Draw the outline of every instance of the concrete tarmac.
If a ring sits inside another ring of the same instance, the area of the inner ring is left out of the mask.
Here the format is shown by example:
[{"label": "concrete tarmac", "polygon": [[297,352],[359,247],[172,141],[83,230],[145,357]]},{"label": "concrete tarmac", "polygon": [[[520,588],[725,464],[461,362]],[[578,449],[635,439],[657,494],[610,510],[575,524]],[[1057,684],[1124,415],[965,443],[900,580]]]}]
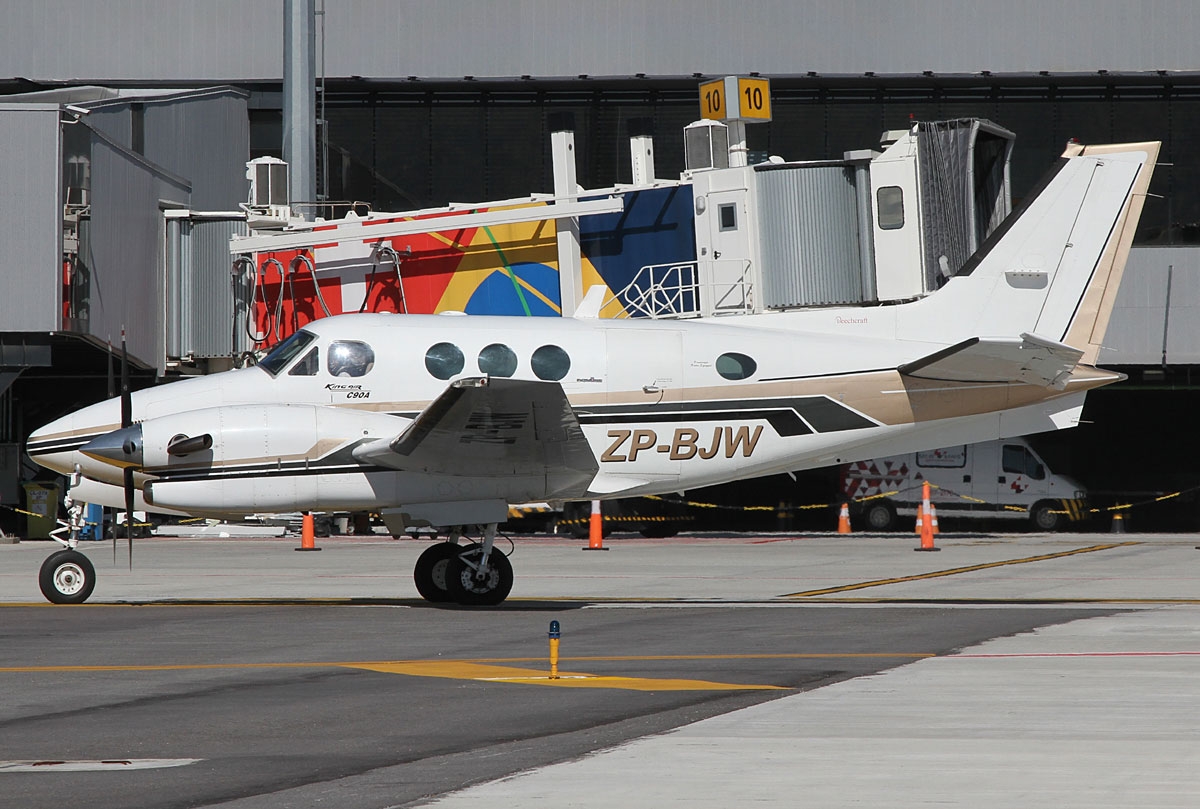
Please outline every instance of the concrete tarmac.
[{"label": "concrete tarmac", "polygon": [[[966,805],[981,807],[1200,807],[1200,553],[1195,535],[942,535],[940,553],[913,553],[909,536],[686,536],[671,540],[612,539],[607,553],[581,553],[575,539],[516,539],[514,595],[499,612],[572,606],[619,610],[712,610],[717,619],[675,628],[686,643],[737,653],[734,613],[749,610],[763,627],[752,651],[765,655],[763,641],[784,631],[760,617],[772,609],[813,618],[829,613],[829,638],[853,639],[871,626],[876,649],[892,634],[912,651],[914,638],[926,638],[924,655],[801,685],[800,690],[778,698],[749,697],[713,706],[696,722],[682,717],[588,746],[505,772],[503,767],[482,783],[418,796],[397,787],[388,767],[375,770],[369,791],[332,779],[313,785],[250,790],[217,805],[242,809],[290,806],[560,807]],[[100,604],[261,599],[392,604],[416,603],[410,566],[427,543],[370,538],[318,540],[322,553],[291,553],[292,540],[148,540],[135,544],[135,570],[113,569],[107,544],[85,549],[97,563],[99,582],[93,600]],[[44,542],[0,547],[0,602],[40,603],[35,569],[51,548]],[[472,612],[411,611],[408,622],[430,615],[461,615],[470,626]],[[748,670],[713,669],[709,675],[745,680]],[[69,616],[71,608],[42,611]]]}]

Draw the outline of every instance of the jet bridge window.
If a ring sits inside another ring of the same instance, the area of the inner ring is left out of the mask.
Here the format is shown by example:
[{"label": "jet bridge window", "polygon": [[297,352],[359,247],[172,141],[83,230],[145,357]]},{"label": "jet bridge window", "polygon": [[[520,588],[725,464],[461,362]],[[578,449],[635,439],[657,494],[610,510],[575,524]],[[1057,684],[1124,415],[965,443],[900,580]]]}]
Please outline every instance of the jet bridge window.
[{"label": "jet bridge window", "polygon": [[513,377],[517,367],[517,356],[508,346],[501,344],[490,344],[480,351],[478,358],[478,367],[481,373],[498,377]]},{"label": "jet bridge window", "polygon": [[740,380],[750,378],[757,370],[757,364],[752,358],[743,354],[730,352],[720,355],[717,359],[715,365],[718,374],[727,380]]},{"label": "jet bridge window", "polygon": [[297,362],[288,372],[288,376],[315,376],[319,371],[319,349],[314,346],[304,358]]},{"label": "jet bridge window", "polygon": [[437,379],[448,380],[462,372],[465,364],[465,358],[461,349],[452,343],[442,342],[429,347],[425,355],[425,366],[428,372]]},{"label": "jet bridge window", "polygon": [[899,229],[904,226],[904,215],[903,192],[899,186],[886,186],[878,189],[877,194],[878,220],[879,227],[884,230]]},{"label": "jet bridge window", "polygon": [[535,350],[531,358],[531,368],[539,379],[550,381],[557,381],[563,379],[569,371],[571,363],[570,358],[566,351],[557,345],[544,345]]},{"label": "jet bridge window", "polygon": [[735,202],[718,205],[719,231],[729,231],[737,229],[737,207]]},{"label": "jet bridge window", "polygon": [[337,377],[362,377],[373,368],[375,357],[374,352],[368,344],[358,341],[336,341],[330,344],[327,353],[327,365],[330,375]]},{"label": "jet bridge window", "polygon": [[1025,475],[1035,480],[1042,480],[1046,476],[1044,467],[1027,448],[1019,445],[1004,445],[1002,451],[1002,466],[1004,472]]}]

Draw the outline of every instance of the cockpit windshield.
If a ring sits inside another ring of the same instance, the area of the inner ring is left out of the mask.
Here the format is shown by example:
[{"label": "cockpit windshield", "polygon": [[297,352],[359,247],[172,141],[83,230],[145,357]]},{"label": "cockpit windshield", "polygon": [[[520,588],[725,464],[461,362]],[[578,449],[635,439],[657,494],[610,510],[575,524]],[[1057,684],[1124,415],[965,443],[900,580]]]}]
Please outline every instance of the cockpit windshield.
[{"label": "cockpit windshield", "polygon": [[273,376],[277,375],[304,351],[317,337],[313,334],[303,330],[299,330],[275,347],[260,361],[259,366],[264,369]]}]

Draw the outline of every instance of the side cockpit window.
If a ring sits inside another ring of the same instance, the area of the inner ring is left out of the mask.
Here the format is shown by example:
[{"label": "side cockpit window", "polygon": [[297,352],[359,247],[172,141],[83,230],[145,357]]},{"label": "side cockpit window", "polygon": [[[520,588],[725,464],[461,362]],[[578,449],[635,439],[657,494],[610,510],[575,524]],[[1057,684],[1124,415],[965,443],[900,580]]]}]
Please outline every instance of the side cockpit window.
[{"label": "side cockpit window", "polygon": [[296,332],[274,348],[259,362],[259,366],[275,377],[307,348],[316,338],[311,332],[301,330]]},{"label": "side cockpit window", "polygon": [[288,376],[315,376],[319,371],[319,349],[314,347],[299,361],[288,371]]},{"label": "side cockpit window", "polygon": [[326,364],[330,375],[337,377],[361,377],[368,373],[373,367],[375,359],[374,351],[368,344],[358,341],[341,340],[331,343],[327,351]]}]

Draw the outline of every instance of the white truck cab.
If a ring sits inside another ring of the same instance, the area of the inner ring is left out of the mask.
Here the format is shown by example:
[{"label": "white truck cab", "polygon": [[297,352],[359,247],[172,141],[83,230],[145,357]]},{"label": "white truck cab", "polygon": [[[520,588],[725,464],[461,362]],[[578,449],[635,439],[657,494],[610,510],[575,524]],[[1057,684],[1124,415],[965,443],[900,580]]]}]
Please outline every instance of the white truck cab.
[{"label": "white truck cab", "polygon": [[1080,483],[1066,476],[1054,473],[1023,439],[1015,438],[897,455],[849,464],[842,468],[841,491],[848,500],[855,502],[869,530],[885,531],[895,527],[898,517],[915,517],[925,481],[931,483],[931,499],[940,517],[1028,520],[1035,530],[1052,531],[1083,516],[1086,493]]}]

